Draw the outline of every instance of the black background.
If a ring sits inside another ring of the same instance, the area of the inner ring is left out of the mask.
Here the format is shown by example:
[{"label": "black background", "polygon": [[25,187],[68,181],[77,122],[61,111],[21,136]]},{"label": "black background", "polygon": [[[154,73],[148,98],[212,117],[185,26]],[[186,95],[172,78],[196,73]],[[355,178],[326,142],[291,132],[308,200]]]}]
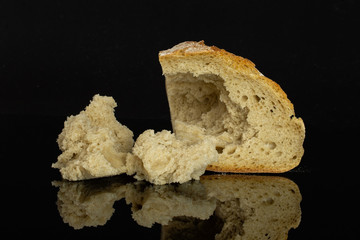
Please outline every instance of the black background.
[{"label": "black background", "polygon": [[[60,178],[59,173],[50,167],[60,152],[56,143],[57,136],[61,131],[66,116],[77,114],[87,105],[94,94],[113,96],[117,103],[116,114],[118,120],[134,131],[135,137],[146,129],[171,129],[170,118],[163,77],[158,59],[158,52],[186,40],[204,40],[207,45],[213,45],[252,60],[263,74],[277,82],[287,94],[295,107],[296,115],[304,120],[306,128],[305,154],[299,167],[290,173],[290,178],[298,184],[304,199],[302,203],[303,219],[300,226],[288,239],[342,238],[356,233],[355,222],[348,220],[356,210],[355,196],[360,186],[357,178],[359,122],[359,43],[358,30],[359,26],[358,7],[355,1],[258,1],[4,1],[0,1],[0,77],[1,185],[4,189],[5,207],[10,209],[9,220],[2,229],[15,234],[51,234],[62,238],[82,235],[62,223],[55,206],[56,190],[51,187],[50,181]],[[135,224],[122,230],[126,233],[133,231],[151,238],[153,231],[135,228]],[[104,236],[119,235],[112,227],[101,229]],[[93,229],[84,231],[92,236],[99,234]]]}]

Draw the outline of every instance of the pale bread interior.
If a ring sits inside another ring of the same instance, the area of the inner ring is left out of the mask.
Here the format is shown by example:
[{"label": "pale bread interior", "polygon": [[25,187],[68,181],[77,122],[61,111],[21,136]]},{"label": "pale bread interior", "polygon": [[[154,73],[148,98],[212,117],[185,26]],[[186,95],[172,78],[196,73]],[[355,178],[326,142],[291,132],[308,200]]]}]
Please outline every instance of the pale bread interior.
[{"label": "pale bread interior", "polygon": [[165,130],[155,133],[154,130],[147,130],[138,137],[132,150],[132,154],[128,154],[126,162],[127,174],[130,175],[136,173],[135,178],[139,180],[146,180],[157,185],[171,183],[183,183],[193,179],[198,180],[201,175],[204,174],[206,167],[218,159],[218,155],[215,149],[215,145],[213,141],[206,139],[190,145],[187,142],[176,139],[175,135],[169,131]]}]

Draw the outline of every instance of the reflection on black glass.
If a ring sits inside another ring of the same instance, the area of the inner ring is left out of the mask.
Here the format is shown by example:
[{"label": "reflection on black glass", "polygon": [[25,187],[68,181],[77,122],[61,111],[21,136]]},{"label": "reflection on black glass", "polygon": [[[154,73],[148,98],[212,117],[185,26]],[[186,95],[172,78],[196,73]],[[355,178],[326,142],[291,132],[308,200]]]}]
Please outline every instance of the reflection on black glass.
[{"label": "reflection on black glass", "polygon": [[[207,229],[211,229],[217,232],[210,238],[221,239],[238,239],[241,235],[241,239],[286,239],[288,232],[291,228],[295,228],[300,224],[301,216],[300,202],[302,197],[296,184],[287,178],[270,176],[228,175],[212,175],[201,177],[201,183],[206,189],[208,198],[212,199],[216,199],[216,208],[213,215],[209,219],[199,223],[196,219],[188,218],[175,219],[169,224],[162,227],[162,239],[182,239],[186,236],[187,239],[204,239]],[[203,227],[209,225],[213,227]]]},{"label": "reflection on black glass", "polygon": [[235,239],[239,237],[250,239],[286,239],[289,229],[299,226],[301,218],[301,211],[300,207],[301,195],[297,185],[287,178],[271,176],[227,175],[209,175],[202,176],[200,181],[194,181],[183,184],[174,184],[157,186],[144,182],[130,182],[124,178],[112,178],[105,180],[100,179],[96,180],[79,182],[54,182],[53,184],[59,188],[57,205],[64,222],[77,229],[87,226],[95,226],[104,225],[111,217],[114,211],[113,205],[115,201],[125,198],[127,204],[131,205],[132,217],[140,226],[150,227],[157,223],[162,225],[162,239]]},{"label": "reflection on black glass", "polygon": [[136,182],[133,184],[129,185],[126,194],[126,202],[132,205],[133,219],[140,225],[146,227],[152,227],[153,224],[158,223],[162,225],[166,225],[175,217],[186,216],[204,220],[209,218],[213,213],[216,207],[216,200],[213,198],[208,198],[205,187],[198,181],[192,181],[182,184],[160,185],[151,185],[145,182]]},{"label": "reflection on black glass", "polygon": [[58,211],[64,222],[68,224],[75,229],[80,229],[84,227],[99,226],[104,225],[111,217],[115,210],[113,207],[114,202],[124,197],[126,190],[126,184],[129,179],[122,176],[117,177],[107,178],[75,182],[63,181],[52,181],[53,186],[59,187],[57,203]]}]

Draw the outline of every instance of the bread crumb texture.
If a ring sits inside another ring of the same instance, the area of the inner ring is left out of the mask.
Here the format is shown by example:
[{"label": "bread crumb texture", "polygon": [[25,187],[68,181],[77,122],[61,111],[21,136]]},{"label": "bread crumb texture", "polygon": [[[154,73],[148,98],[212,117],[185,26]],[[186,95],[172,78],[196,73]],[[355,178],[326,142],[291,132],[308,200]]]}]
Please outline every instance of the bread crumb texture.
[{"label": "bread crumb texture", "polygon": [[166,88],[170,109],[172,125],[176,136],[180,139],[193,142],[200,141],[210,137],[215,138],[215,143],[219,156],[219,161],[213,163],[208,166],[208,170],[223,172],[285,172],[295,167],[299,164],[304,152],[302,145],[305,137],[305,128],[302,119],[295,117],[293,105],[279,85],[262,75],[251,61],[227,52],[216,47],[208,47],[202,42],[185,42],[159,53],[159,58],[166,81]]},{"label": "bread crumb texture", "polygon": [[95,178],[116,175],[126,172],[126,157],[128,152],[130,152],[134,142],[132,131],[118,122],[115,117],[114,113],[114,109],[117,105],[113,98],[104,96],[95,95],[89,105],[77,115],[68,117],[64,124],[64,127],[57,140],[60,149],[63,153],[58,157],[58,161],[51,166],[60,169],[63,178],[69,180],[79,180]]},{"label": "bread crumb texture", "polygon": [[152,130],[147,130],[138,137],[133,148],[133,155],[128,157],[127,164],[128,174],[132,174],[136,173],[135,178],[139,180],[146,180],[155,184],[178,183],[183,183],[192,179],[198,179],[204,173],[207,166],[212,163],[216,162],[218,157],[214,142],[210,139],[206,139],[190,145],[187,141],[183,141],[176,139],[175,135],[169,131],[166,130],[156,133]]}]

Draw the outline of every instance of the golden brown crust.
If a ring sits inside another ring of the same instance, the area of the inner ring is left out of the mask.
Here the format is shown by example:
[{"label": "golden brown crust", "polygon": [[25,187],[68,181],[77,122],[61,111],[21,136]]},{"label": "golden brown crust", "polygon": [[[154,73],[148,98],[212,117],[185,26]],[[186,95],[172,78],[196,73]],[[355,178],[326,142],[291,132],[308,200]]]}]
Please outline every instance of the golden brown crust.
[{"label": "golden brown crust", "polygon": [[198,42],[192,41],[187,41],[179,44],[170,49],[159,52],[159,58],[160,62],[164,59],[169,58],[186,57],[198,55],[212,55],[221,59],[225,62],[230,66],[241,73],[250,74],[256,75],[258,79],[262,80],[265,84],[272,88],[279,96],[289,107],[294,110],[293,105],[289,99],[288,99],[286,94],[278,84],[270,79],[264,76],[255,68],[255,64],[251,61],[247,59],[228,52],[215,46],[206,46],[203,40]]}]

